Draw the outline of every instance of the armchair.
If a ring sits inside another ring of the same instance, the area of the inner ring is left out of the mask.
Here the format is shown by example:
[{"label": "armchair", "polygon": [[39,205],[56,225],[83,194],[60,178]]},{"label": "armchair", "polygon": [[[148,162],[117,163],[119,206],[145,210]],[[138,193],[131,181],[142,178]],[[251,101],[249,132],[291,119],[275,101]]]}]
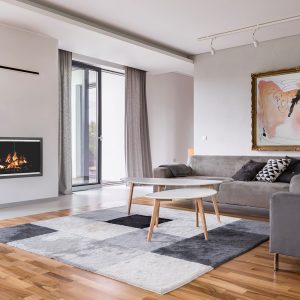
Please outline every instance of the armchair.
[{"label": "armchair", "polygon": [[281,192],[273,194],[270,203],[270,252],[274,254],[274,270],[277,271],[279,267],[279,254],[282,254],[291,256],[300,257],[300,235],[299,231],[300,223],[300,174],[292,178],[290,189],[290,192]]}]

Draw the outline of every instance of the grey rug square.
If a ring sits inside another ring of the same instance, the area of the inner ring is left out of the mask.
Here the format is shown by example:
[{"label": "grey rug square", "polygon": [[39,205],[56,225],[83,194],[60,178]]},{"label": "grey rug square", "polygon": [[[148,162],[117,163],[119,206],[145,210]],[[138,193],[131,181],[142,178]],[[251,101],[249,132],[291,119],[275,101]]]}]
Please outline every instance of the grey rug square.
[{"label": "grey rug square", "polygon": [[107,239],[103,241],[104,245],[108,244],[109,245],[116,245],[120,246],[134,249],[138,249],[146,252],[150,252],[160,248],[165,247],[179,241],[183,239],[182,237],[178,236],[170,235],[161,233],[156,230],[155,234],[153,234],[151,242],[147,241],[148,234],[148,230],[144,229],[145,230],[140,230],[129,233],[119,236],[113,238]]},{"label": "grey rug square", "polygon": [[116,210],[110,209],[102,209],[104,210],[99,210],[83,213],[74,215],[76,216],[74,217],[81,217],[79,218],[89,219],[95,221],[107,221],[118,218],[127,216],[127,213],[125,212],[120,212]]},{"label": "grey rug square", "polygon": [[172,257],[215,267],[253,248],[263,242],[268,240],[268,236],[254,233],[239,231],[228,229],[223,226],[209,231],[209,239],[206,241],[203,234],[180,241],[166,247],[163,247],[154,251],[154,253]]},{"label": "grey rug square", "polygon": [[225,225],[224,228],[239,231],[252,233],[261,234],[267,236],[269,236],[270,229],[269,224],[268,222],[256,221],[254,222],[250,220],[241,220],[239,221],[238,221]]},{"label": "grey rug square", "polygon": [[0,243],[8,243],[16,240],[20,240],[29,238],[49,233],[55,232],[55,230],[45,227],[39,226],[32,224],[24,224],[15,226],[3,228],[0,229]]},{"label": "grey rug square", "polygon": [[18,248],[34,253],[58,260],[76,267],[109,277],[136,286],[162,294],[166,293],[187,283],[227,261],[249,250],[268,239],[268,223],[244,220],[221,216],[222,223],[218,223],[215,215],[206,214],[209,240],[204,240],[202,227],[195,227],[195,212],[161,208],[160,218],[165,219],[154,231],[151,243],[147,241],[148,230],[144,226],[149,226],[152,207],[140,205],[133,205],[132,210],[135,216],[127,217],[127,206],[84,213],[68,217],[57,218],[8,228],[0,229],[1,241]]}]

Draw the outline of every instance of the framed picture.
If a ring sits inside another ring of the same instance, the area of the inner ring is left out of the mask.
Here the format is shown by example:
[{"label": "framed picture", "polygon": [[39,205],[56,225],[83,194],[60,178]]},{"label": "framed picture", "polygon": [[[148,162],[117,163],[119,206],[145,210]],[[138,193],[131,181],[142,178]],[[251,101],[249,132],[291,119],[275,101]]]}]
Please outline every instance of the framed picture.
[{"label": "framed picture", "polygon": [[288,69],[252,74],[252,150],[273,151],[279,150],[284,151],[296,151],[300,150],[300,67]]}]

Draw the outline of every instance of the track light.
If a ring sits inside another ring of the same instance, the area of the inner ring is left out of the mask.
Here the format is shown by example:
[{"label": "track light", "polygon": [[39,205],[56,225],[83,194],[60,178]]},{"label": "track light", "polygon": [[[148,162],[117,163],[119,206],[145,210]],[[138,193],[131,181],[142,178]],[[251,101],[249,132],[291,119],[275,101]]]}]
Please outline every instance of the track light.
[{"label": "track light", "polygon": [[212,38],[211,41],[210,45],[211,49],[210,51],[211,55],[215,55],[215,50],[213,46],[213,42],[215,39],[216,38]]},{"label": "track light", "polygon": [[257,48],[259,46],[259,42],[257,40],[255,36],[256,32],[259,28],[259,26],[257,25],[253,32],[252,37],[254,47]]}]

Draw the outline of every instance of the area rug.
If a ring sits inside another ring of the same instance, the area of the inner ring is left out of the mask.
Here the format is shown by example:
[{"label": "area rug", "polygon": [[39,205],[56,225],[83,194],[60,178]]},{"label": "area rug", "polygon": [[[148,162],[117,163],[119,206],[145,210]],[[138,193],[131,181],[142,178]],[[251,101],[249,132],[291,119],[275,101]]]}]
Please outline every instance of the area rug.
[{"label": "area rug", "polygon": [[141,205],[133,205],[131,217],[126,214],[127,208],[126,206],[89,212],[0,229],[0,242],[40,255],[48,257],[82,269],[106,276],[160,294],[164,294],[177,288],[210,271],[221,264],[248,251],[268,239],[269,231],[269,224],[264,222],[245,220],[222,216],[219,224],[215,215],[206,214],[209,240],[205,242],[202,227],[195,227],[195,213],[165,208],[161,208],[159,226],[155,228],[151,242],[147,242],[147,237],[152,207]]}]

